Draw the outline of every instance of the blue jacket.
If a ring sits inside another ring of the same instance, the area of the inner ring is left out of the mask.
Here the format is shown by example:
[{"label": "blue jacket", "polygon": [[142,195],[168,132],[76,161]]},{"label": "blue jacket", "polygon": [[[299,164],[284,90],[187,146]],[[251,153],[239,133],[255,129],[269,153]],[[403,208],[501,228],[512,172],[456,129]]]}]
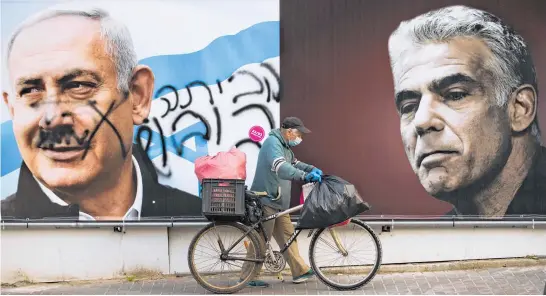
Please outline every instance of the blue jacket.
[{"label": "blue jacket", "polygon": [[262,199],[263,204],[279,210],[285,210],[290,207],[291,191],[291,180],[304,180],[306,174],[312,170],[314,166],[299,161],[295,158],[293,153],[288,144],[281,135],[280,129],[274,129],[269,134],[259,152],[254,180],[251,189],[252,191],[267,192],[268,196]]}]

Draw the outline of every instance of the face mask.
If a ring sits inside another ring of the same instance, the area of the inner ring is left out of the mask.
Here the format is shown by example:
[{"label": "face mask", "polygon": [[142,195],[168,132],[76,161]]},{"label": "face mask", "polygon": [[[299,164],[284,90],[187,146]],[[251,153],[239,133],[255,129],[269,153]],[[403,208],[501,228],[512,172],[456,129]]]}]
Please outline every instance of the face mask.
[{"label": "face mask", "polygon": [[295,140],[291,141],[289,141],[289,145],[292,147],[299,145],[302,141],[303,140],[299,137],[298,136]]}]

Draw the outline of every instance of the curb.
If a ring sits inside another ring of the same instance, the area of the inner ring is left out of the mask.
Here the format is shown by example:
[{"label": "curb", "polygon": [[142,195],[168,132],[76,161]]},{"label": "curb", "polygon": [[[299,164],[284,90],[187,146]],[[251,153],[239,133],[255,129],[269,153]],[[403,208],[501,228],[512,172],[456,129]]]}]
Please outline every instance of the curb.
[{"label": "curb", "polygon": [[[498,268],[506,268],[527,267],[546,266],[546,257],[535,257],[532,256],[524,258],[496,259],[472,260],[429,263],[388,264],[381,264],[378,274],[406,273],[425,272],[460,271],[461,270],[474,270]],[[79,280],[56,282],[43,282],[39,283],[29,282],[21,282],[10,284],[2,284],[2,288],[3,292],[13,289],[20,289],[26,287],[31,290],[22,289],[28,292],[33,292],[32,286],[38,288],[38,290],[54,288],[60,285],[68,285],[73,286],[91,284],[99,282],[122,281],[130,282],[137,281],[154,280],[176,278],[192,278],[191,274],[155,274],[152,276],[127,275],[122,277],[117,277],[109,279],[83,280]],[[261,271],[260,276],[276,277],[279,274]],[[288,268],[281,272],[283,276],[291,276],[290,270]]]},{"label": "curb", "polygon": [[523,267],[546,266],[546,258],[512,258],[508,259],[498,259],[478,260],[458,261],[431,263],[425,263],[417,264],[413,263],[407,264],[388,264],[380,266],[379,274],[386,273],[426,272],[449,271],[483,269],[517,267]]},{"label": "curb", "polygon": [[[433,272],[450,271],[473,270],[497,268],[531,267],[540,266],[546,266],[546,257],[541,257],[529,256],[525,258],[486,259],[474,260],[457,261],[437,262],[431,263],[383,264],[380,267],[377,274],[406,273],[419,272]],[[268,276],[277,276],[277,274],[271,273],[263,270],[259,275]],[[282,276],[291,275],[289,268],[282,271]],[[179,275],[183,277],[187,275]],[[189,273],[188,276],[192,276]]]}]

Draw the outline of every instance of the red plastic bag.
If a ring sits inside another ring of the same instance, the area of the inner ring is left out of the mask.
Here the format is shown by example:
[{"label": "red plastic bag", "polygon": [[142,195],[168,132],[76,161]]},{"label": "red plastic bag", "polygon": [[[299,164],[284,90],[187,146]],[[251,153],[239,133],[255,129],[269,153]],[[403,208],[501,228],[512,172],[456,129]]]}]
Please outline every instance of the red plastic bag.
[{"label": "red plastic bag", "polygon": [[307,183],[302,186],[302,192],[300,196],[300,204],[304,204],[304,203],[306,199],[307,198],[314,187],[315,185],[315,183]]},{"label": "red plastic bag", "polygon": [[204,179],[239,179],[246,180],[246,154],[238,149],[234,147],[226,152],[222,151],[213,156],[204,156],[195,160],[195,173],[200,183]]},{"label": "red plastic bag", "polygon": [[349,219],[345,221],[337,224],[335,224],[331,226],[330,227],[330,228],[333,227],[343,226],[349,224],[351,220],[352,219]]}]

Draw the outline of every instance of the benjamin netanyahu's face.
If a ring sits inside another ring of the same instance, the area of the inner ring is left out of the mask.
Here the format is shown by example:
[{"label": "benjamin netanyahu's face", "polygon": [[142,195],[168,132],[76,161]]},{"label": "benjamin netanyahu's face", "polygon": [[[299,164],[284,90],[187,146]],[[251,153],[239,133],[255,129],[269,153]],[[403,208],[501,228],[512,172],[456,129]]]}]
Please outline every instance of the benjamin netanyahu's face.
[{"label": "benjamin netanyahu's face", "polygon": [[100,36],[100,23],[79,17],[63,16],[43,21],[22,30],[15,41],[9,59],[10,80],[16,93],[11,94],[8,100],[13,121],[13,127],[18,146],[26,165],[37,178],[51,187],[60,188],[86,186],[101,173],[106,174],[120,168],[124,160],[122,146],[127,150],[131,142],[133,124],[131,114],[132,107],[120,94],[117,88],[116,70],[112,61],[105,51],[105,45]]}]

